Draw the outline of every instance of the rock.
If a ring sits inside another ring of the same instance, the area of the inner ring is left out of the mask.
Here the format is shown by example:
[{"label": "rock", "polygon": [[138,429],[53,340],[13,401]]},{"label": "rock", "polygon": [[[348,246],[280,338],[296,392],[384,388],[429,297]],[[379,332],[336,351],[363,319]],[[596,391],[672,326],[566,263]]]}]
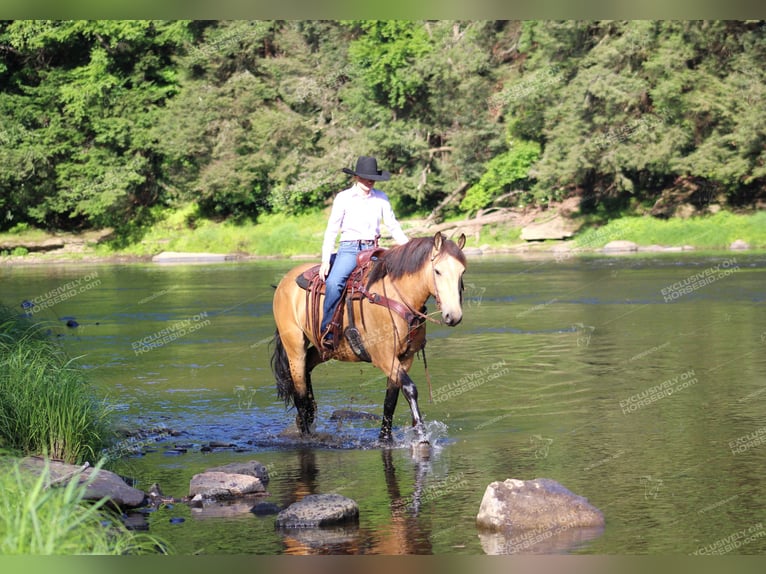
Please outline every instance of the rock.
[{"label": "rock", "polygon": [[633,252],[638,250],[638,246],[635,242],[624,240],[615,240],[606,244],[602,249],[603,252],[610,252],[614,253],[623,252]]},{"label": "rock", "polygon": [[[99,500],[105,497],[109,499],[116,505],[122,508],[134,508],[144,505],[147,498],[144,492],[129,485],[118,475],[102,468],[96,472],[95,468],[72,465],[57,461],[49,461],[49,474],[51,484],[63,486],[73,478],[79,475],[79,483],[82,484],[88,480],[96,473],[95,477],[86,488],[85,500]],[[45,460],[37,457],[27,457],[21,461],[21,467],[36,474],[41,474],[45,465]]]},{"label": "rock", "polygon": [[152,257],[152,262],[159,263],[178,263],[201,262],[221,262],[235,259],[235,256],[225,254],[205,253],[166,252],[162,252]]},{"label": "rock", "polygon": [[258,478],[265,486],[269,481],[269,474],[266,466],[256,460],[251,460],[244,462],[235,462],[224,465],[211,468],[206,470],[206,472],[221,472],[225,473],[246,475]]},{"label": "rock", "polygon": [[275,525],[281,528],[312,528],[359,521],[359,509],[357,503],[353,500],[338,494],[316,494],[306,496],[299,501],[292,504],[278,514]]},{"label": "rock", "polygon": [[226,442],[221,441],[217,441],[213,440],[215,441],[210,441],[208,445],[212,448],[229,448],[237,446],[235,445],[237,444]]},{"label": "rock", "polygon": [[666,251],[666,247],[660,245],[655,244],[647,246],[638,246],[637,250],[643,252],[662,252]]},{"label": "rock", "polygon": [[513,531],[533,529],[552,531],[581,527],[600,527],[604,525],[604,515],[583,497],[576,495],[554,480],[543,478],[525,481],[508,478],[505,482],[495,481],[488,486],[484,494],[477,517],[477,527],[492,531]]},{"label": "rock", "polygon": [[558,214],[543,222],[534,222],[522,228],[521,233],[521,239],[527,241],[538,241],[554,239],[567,239],[573,237],[580,226],[577,222],[565,218]]},{"label": "rock", "polygon": [[746,242],[744,240],[738,239],[736,240],[730,244],[729,249],[732,250],[745,250],[750,249],[750,245]]},{"label": "rock", "polygon": [[189,496],[193,497],[200,493],[205,498],[232,498],[265,491],[265,487],[259,478],[249,475],[212,471],[208,471],[193,476],[190,482],[190,491]]},{"label": "rock", "polygon": [[687,203],[683,203],[677,206],[676,206],[673,212],[673,217],[684,219],[688,219],[696,214],[697,210],[694,205]]}]

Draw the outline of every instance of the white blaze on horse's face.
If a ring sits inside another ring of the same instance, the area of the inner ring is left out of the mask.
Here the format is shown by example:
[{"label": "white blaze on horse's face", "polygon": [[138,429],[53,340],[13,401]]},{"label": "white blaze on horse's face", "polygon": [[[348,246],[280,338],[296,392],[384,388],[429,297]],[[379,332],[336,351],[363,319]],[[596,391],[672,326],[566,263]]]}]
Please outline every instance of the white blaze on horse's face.
[{"label": "white blaze on horse's face", "polygon": [[[440,307],[443,321],[450,326],[454,326],[460,323],[462,319],[462,301],[463,275],[466,267],[455,257],[443,251],[443,236],[438,232],[434,238],[434,245],[432,257],[434,288],[433,293]],[[465,237],[462,233],[457,242],[457,246],[462,249],[465,243]]]}]

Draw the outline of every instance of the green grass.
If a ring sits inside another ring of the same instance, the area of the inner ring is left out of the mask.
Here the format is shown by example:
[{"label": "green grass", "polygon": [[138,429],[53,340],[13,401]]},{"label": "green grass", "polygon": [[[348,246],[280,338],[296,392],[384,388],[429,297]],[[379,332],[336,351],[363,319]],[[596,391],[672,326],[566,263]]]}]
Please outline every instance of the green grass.
[{"label": "green grass", "polygon": [[522,227],[516,227],[504,224],[497,224],[499,225],[483,226],[479,234],[471,233],[466,233],[466,247],[479,247],[500,248],[522,243],[521,236]]},{"label": "green grass", "polygon": [[0,305],[0,448],[23,454],[43,454],[72,463],[97,460],[102,448],[106,446],[112,437],[110,420],[111,410],[105,401],[96,400],[82,370],[76,368],[60,347],[46,335],[46,325],[33,322],[7,307]]},{"label": "green grass", "polygon": [[[92,502],[84,501],[88,481],[78,485],[78,477],[74,477],[62,486],[50,486],[51,479],[48,467],[37,477],[21,468],[18,461],[5,456],[0,458],[0,555],[80,555],[84,554],[111,555],[168,553],[167,544],[153,536],[128,530],[122,523],[119,517],[106,507],[107,499]],[[89,480],[96,478],[94,472]]]},{"label": "green grass", "polygon": [[577,246],[584,248],[598,248],[613,240],[629,240],[641,245],[683,246],[689,245],[702,249],[726,249],[734,240],[741,239],[749,243],[751,248],[766,248],[766,212],[759,212],[749,215],[743,215],[721,212],[715,215],[696,217],[685,219],[658,219],[647,216],[639,217],[624,217],[612,221],[601,227],[588,229],[579,233],[575,240]]},{"label": "green grass", "polygon": [[286,256],[309,253],[314,254],[319,253],[327,220],[327,213],[318,212],[294,216],[279,214],[260,215],[258,222],[236,223],[228,221],[220,222],[196,218],[192,208],[186,208],[163,219],[147,230],[141,241],[116,251],[107,246],[98,246],[97,253],[108,255],[118,253],[132,255],[151,255],[166,251],[223,253],[241,253],[263,256]]}]

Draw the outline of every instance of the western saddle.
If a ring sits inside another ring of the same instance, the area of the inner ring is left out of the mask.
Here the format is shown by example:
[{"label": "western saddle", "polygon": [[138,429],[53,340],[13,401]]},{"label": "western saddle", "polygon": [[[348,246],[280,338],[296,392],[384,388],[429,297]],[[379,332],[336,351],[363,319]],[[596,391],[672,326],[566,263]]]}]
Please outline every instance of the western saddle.
[{"label": "western saddle", "polygon": [[[332,336],[332,349],[323,349],[321,343],[323,333],[320,333],[322,300],[325,290],[325,282],[319,275],[320,264],[312,266],[296,278],[296,283],[306,291],[307,322],[310,327],[313,339],[319,344],[318,350],[325,355],[334,352],[339,345],[344,313],[348,312],[348,325],[343,333],[354,353],[363,361],[370,362],[371,359],[363,344],[361,336],[356,326],[353,308],[353,300],[366,300],[373,304],[385,306],[405,319],[408,326],[408,345],[410,344],[413,331],[425,321],[425,307],[418,311],[414,311],[406,304],[377,293],[371,293],[368,289],[367,281],[370,273],[386,249],[376,247],[360,251],[357,256],[357,266],[350,275],[342,292],[340,300],[334,312],[328,328]],[[360,320],[365,327],[363,306],[360,306]]]}]

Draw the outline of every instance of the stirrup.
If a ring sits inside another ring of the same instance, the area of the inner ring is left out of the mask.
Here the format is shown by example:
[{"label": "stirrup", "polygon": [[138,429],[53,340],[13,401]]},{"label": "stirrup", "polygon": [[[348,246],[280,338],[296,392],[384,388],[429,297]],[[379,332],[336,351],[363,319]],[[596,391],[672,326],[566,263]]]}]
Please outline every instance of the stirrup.
[{"label": "stirrup", "polygon": [[371,358],[364,346],[362,340],[361,335],[356,327],[347,327],[344,333],[347,341],[355,354],[362,360],[367,362],[371,362]]}]

